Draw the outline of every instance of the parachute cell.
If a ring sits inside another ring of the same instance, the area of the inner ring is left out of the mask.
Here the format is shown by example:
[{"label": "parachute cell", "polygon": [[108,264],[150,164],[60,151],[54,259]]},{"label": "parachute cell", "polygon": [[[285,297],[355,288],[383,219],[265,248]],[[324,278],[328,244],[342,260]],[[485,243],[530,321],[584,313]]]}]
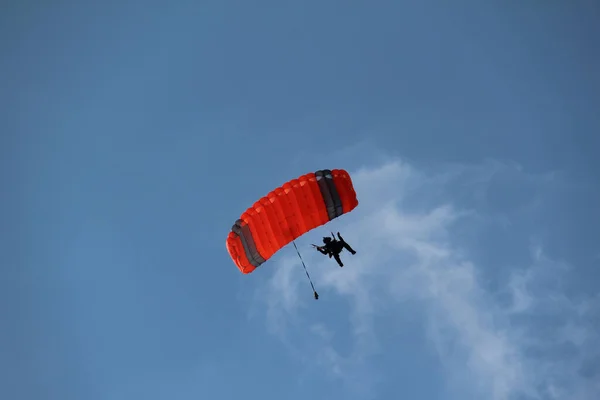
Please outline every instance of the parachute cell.
[{"label": "parachute cell", "polygon": [[303,175],[285,183],[257,201],[240,216],[233,226],[226,240],[226,248],[233,261],[242,273],[249,274],[275,254],[279,250],[303,234],[353,210],[359,204],[349,173],[341,168],[332,170],[321,170]]}]

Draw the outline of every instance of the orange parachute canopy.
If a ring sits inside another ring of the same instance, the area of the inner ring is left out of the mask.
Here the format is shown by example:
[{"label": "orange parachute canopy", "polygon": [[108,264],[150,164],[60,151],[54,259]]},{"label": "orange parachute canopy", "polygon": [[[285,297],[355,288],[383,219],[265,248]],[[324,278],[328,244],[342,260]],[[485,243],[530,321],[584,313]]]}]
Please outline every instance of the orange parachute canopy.
[{"label": "orange parachute canopy", "polygon": [[332,170],[321,170],[303,175],[285,183],[257,201],[240,216],[233,226],[226,240],[226,248],[233,261],[243,274],[249,274],[275,254],[279,250],[303,234],[353,210],[359,204],[350,175],[343,169]]}]

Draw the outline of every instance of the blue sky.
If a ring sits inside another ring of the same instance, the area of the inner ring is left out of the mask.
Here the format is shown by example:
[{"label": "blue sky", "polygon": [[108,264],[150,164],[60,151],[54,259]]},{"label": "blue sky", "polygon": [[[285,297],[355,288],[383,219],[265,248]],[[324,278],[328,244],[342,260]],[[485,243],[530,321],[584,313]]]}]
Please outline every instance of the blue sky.
[{"label": "blue sky", "polygon": [[[0,94],[2,207],[0,305],[0,397],[8,399],[80,400],[295,399],[551,399],[592,400],[600,396],[599,189],[600,105],[599,7],[591,2],[359,2],[123,1],[113,2],[8,2],[0,16]],[[345,168],[352,174],[361,204],[354,212],[297,240],[321,298],[315,302],[293,247],[284,249],[252,275],[242,276],[226,254],[225,238],[233,222],[253,201],[290,178],[322,168]],[[359,253],[343,255],[343,270],[308,246],[330,231],[340,231]]]}]

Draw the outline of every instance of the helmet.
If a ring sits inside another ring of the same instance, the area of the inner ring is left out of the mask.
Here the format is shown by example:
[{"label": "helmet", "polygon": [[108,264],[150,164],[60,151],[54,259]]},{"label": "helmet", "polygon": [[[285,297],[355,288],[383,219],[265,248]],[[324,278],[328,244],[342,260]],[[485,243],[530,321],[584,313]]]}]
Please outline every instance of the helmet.
[{"label": "helmet", "polygon": [[332,239],[329,237],[323,237],[323,242],[326,244],[330,242],[331,242]]}]

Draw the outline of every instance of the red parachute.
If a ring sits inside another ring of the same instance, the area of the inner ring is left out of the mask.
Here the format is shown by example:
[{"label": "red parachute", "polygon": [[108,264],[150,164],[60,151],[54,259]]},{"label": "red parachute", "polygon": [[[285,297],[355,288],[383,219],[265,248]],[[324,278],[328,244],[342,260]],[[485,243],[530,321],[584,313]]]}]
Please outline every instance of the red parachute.
[{"label": "red parachute", "polygon": [[[272,191],[257,201],[240,216],[233,226],[226,240],[226,248],[233,261],[242,273],[247,274],[252,272],[282,248],[299,237],[313,229],[319,227],[340,216],[350,212],[359,204],[351,178],[347,171],[340,169],[329,170],[325,169],[303,175],[287,182]],[[319,296],[315,293],[315,299]]]}]

